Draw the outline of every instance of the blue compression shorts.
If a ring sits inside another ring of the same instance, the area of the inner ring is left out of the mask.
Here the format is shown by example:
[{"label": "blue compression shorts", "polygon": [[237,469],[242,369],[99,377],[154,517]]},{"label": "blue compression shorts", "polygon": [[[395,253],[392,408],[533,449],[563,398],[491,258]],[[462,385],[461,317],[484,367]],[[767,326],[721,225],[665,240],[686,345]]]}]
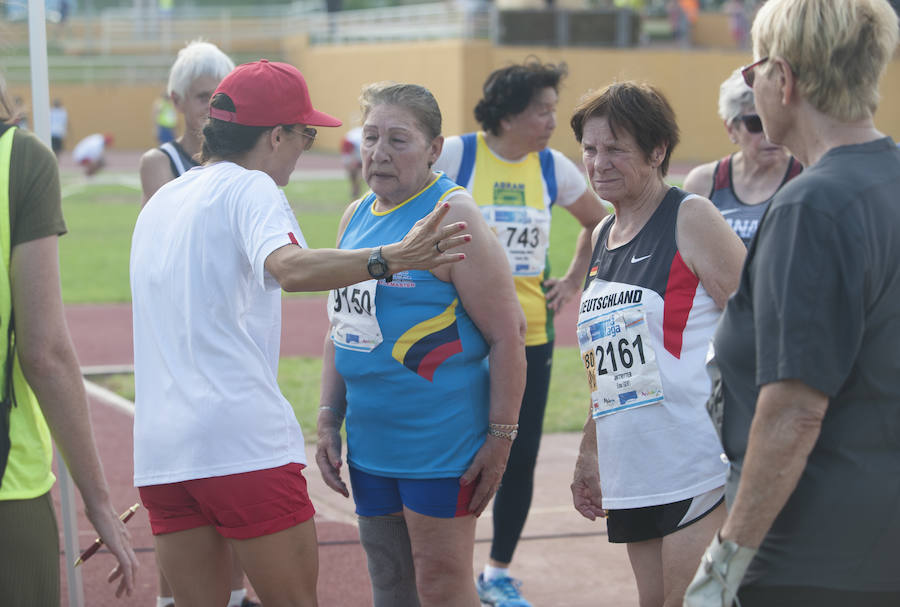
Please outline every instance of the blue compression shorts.
[{"label": "blue compression shorts", "polygon": [[474,491],[475,483],[461,487],[458,477],[439,479],[412,479],[384,477],[370,474],[349,466],[349,473],[357,514],[361,516],[381,516],[401,512],[404,506],[419,514],[439,518],[452,518],[469,515],[468,505]]}]

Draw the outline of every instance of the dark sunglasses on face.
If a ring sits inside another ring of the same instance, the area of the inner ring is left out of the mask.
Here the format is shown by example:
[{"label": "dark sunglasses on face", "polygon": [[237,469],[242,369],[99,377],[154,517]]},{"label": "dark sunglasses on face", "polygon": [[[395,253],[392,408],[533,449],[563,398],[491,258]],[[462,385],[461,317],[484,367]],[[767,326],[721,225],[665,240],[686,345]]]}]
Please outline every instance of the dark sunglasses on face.
[{"label": "dark sunglasses on face", "polygon": [[768,61],[769,57],[766,56],[753,63],[741,68],[741,74],[748,87],[752,88],[755,80],[755,68]]},{"label": "dark sunglasses on face", "polygon": [[759,115],[755,114],[739,115],[735,120],[741,121],[748,132],[754,134],[759,133],[763,131],[763,126]]}]

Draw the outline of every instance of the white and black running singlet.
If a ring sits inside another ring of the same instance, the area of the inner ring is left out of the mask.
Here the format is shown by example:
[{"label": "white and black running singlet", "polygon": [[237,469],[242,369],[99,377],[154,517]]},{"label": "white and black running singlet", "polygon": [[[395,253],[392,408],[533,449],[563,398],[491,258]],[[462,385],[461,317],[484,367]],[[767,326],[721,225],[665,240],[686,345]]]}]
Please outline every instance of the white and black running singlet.
[{"label": "white and black running singlet", "polygon": [[603,507],[613,509],[633,508],[670,503],[699,495],[724,484],[728,465],[722,461],[720,443],[704,406],[711,386],[705,370],[705,356],[721,311],[682,259],[676,244],[676,223],[681,202],[695,196],[673,186],[642,230],[629,242],[610,251],[606,246],[614,217],[601,225],[579,309],[578,338],[591,394],[591,411],[596,423]]},{"label": "white and black running singlet", "polygon": [[171,170],[176,178],[180,176],[190,169],[200,164],[189,156],[182,146],[175,141],[170,141],[159,146],[159,149],[167,155],[169,160]]}]

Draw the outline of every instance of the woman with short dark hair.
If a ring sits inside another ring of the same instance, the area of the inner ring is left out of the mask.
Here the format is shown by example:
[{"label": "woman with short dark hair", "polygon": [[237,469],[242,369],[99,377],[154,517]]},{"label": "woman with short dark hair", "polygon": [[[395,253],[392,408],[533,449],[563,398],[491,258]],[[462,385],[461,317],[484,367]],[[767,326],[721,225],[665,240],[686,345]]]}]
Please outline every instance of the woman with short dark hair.
[{"label": "woman with short dark hair", "polygon": [[[531,604],[519,594],[519,581],[510,576],[510,566],[531,505],[534,476],[550,382],[555,335],[554,316],[569,299],[577,293],[588,267],[591,232],[607,211],[589,189],[576,164],[547,144],[555,131],[559,84],[568,72],[565,64],[542,63],[534,58],[493,71],[483,85],[483,96],[473,111],[483,130],[447,138],[436,167],[471,193],[502,247],[502,252],[513,273],[518,297],[527,321],[526,345],[527,381],[519,417],[519,433],[493,507],[493,534],[489,559],[477,581],[482,602],[504,606],[527,607]],[[561,278],[551,278],[548,255],[553,208],[565,209],[582,226],[568,267]]]},{"label": "woman with short dark hair", "polygon": [[679,606],[695,564],[724,515],[723,497],[727,466],[721,459],[721,445],[704,406],[711,387],[704,364],[709,342],[725,302],[736,287],[745,248],[709,200],[664,183],[664,179],[679,133],[673,110],[661,91],[644,84],[622,81],[587,96],[576,109],[571,122],[593,190],[616,210],[593,231],[593,257],[582,295],[577,332],[590,390],[591,412],[586,423],[572,486],[575,508],[588,519],[606,515],[609,542],[626,543],[642,607]]}]

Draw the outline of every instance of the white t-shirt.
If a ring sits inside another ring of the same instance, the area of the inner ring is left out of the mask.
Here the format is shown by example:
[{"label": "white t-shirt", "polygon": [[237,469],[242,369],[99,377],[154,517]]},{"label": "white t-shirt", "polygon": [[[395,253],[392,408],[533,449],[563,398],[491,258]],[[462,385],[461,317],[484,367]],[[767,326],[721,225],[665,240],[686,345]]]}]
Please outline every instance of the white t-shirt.
[{"label": "white t-shirt", "polygon": [[67,135],[67,125],[68,121],[67,110],[62,107],[52,107],[49,114],[50,120],[50,130],[51,136],[63,138]]},{"label": "white t-shirt", "polygon": [[[584,176],[575,164],[560,152],[551,148],[551,152],[554,163],[555,175],[557,183],[557,198],[555,203],[563,207],[568,206],[577,200],[587,189],[587,184]],[[445,139],[441,154],[434,166],[433,170],[446,172],[447,176],[454,180],[458,174],[463,153],[463,142],[459,136],[452,136]],[[524,159],[507,159],[495,154],[493,155],[507,163],[515,163]],[[474,166],[469,183],[460,185],[469,189],[475,177]]]},{"label": "white t-shirt", "polygon": [[197,167],[160,188],[141,211],[134,232],[130,263],[133,306],[136,406],[134,433],[136,487],[267,469],[294,462],[306,464],[302,432],[291,407],[280,391],[276,381],[280,345],[281,307],[279,283],[263,268],[266,258],[278,248],[294,243],[307,246],[285,197],[268,175],[224,161],[207,167]]},{"label": "white t-shirt", "polygon": [[93,162],[99,159],[103,154],[105,146],[105,139],[103,134],[98,133],[87,136],[77,144],[73,150],[72,156],[75,163],[80,163],[86,160]]}]

